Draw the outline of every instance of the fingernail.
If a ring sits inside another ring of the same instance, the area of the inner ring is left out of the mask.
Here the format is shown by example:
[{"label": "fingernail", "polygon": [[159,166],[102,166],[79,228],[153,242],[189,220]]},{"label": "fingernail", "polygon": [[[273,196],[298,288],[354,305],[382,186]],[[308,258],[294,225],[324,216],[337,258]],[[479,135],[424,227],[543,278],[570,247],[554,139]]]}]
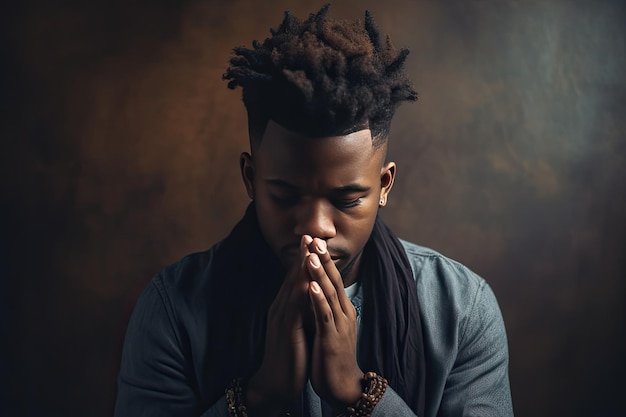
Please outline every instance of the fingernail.
[{"label": "fingernail", "polygon": [[312,266],[317,267],[321,266],[320,265],[320,262],[319,257],[315,254],[311,254],[309,257],[310,261]]},{"label": "fingernail", "polygon": [[303,241],[306,246],[310,245],[313,241],[312,237],[308,235],[303,235]]},{"label": "fingernail", "polygon": [[319,285],[316,281],[312,281],[310,284],[312,291],[316,293],[319,293],[320,291],[321,290]]},{"label": "fingernail", "polygon": [[317,242],[316,246],[319,253],[322,254],[326,252],[327,245],[325,241],[323,240],[318,239],[316,242]]}]

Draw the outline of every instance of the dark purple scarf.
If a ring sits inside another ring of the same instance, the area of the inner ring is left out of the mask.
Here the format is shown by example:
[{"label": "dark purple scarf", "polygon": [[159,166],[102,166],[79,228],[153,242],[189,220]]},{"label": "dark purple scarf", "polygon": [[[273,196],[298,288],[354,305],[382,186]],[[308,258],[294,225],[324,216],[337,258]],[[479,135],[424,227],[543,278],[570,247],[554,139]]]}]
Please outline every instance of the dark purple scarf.
[{"label": "dark purple scarf", "polygon": [[425,359],[423,345],[421,320],[418,305],[417,290],[411,267],[402,244],[378,216],[371,237],[364,250],[359,273],[359,279],[363,284],[364,297],[359,345],[358,362],[365,371],[373,370],[388,379],[389,385],[399,394],[418,416],[424,416],[425,392]]},{"label": "dark purple scarf", "polygon": [[[211,352],[207,352],[211,379],[215,382],[209,399],[212,403],[223,394],[224,387],[232,378],[251,374],[260,366],[263,356],[267,312],[280,286],[285,272],[263,238],[259,229],[254,204],[250,204],[243,219],[237,224],[229,236],[216,247],[214,267],[210,272],[211,284],[209,314],[220,319],[210,320],[209,337],[216,341]],[[365,371],[374,371],[387,378],[391,387],[399,394],[418,416],[424,415],[425,392],[425,365],[421,325],[415,280],[402,245],[381,219],[377,218],[371,237],[364,250],[359,275],[364,291],[358,358],[359,366]]]}]

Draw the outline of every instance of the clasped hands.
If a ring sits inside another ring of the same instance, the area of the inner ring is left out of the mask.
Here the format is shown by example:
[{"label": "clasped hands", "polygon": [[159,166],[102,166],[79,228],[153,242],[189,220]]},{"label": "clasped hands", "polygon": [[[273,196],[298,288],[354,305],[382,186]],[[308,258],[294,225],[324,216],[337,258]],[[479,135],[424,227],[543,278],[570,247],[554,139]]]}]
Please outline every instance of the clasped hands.
[{"label": "clasped hands", "polygon": [[[269,310],[263,361],[259,369],[248,381],[246,400],[251,415],[276,415],[290,405],[301,393],[309,379],[315,392],[323,399],[338,410],[355,402],[362,392],[361,381],[363,374],[357,363],[356,355],[357,329],[355,308],[344,292],[342,277],[331,257],[324,240],[305,235],[301,238],[299,250],[299,261],[291,268]],[[307,337],[311,327],[315,327],[313,337]]]}]

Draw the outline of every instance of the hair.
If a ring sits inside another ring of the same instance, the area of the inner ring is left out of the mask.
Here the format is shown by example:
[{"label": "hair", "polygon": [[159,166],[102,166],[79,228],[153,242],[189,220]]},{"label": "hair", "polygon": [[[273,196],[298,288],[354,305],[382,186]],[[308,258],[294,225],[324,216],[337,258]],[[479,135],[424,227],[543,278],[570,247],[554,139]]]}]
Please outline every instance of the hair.
[{"label": "hair", "polygon": [[317,137],[347,134],[365,128],[371,129],[374,146],[380,146],[387,141],[391,120],[398,105],[403,101],[417,101],[417,94],[404,69],[404,64],[409,51],[405,48],[396,51],[387,35],[384,45],[369,11],[365,11],[365,21],[328,18],[329,3],[316,13],[312,13],[304,22],[286,11],[282,25],[276,30],[270,29],[271,35],[262,44],[255,40],[252,49],[243,46],[234,48],[235,56],[230,59],[230,66],[223,76],[232,90],[241,85],[243,100],[247,110],[250,139],[261,138],[269,119],[295,132]]}]

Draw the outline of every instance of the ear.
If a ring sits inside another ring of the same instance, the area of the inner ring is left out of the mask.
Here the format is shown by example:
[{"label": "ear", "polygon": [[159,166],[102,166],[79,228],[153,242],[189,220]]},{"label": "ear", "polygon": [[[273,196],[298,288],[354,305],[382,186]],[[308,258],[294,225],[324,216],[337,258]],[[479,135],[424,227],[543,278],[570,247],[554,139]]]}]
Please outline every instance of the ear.
[{"label": "ear", "polygon": [[396,172],[396,162],[388,162],[382,167],[380,176],[381,180],[381,189],[380,194],[379,205],[382,207],[386,205],[388,200],[388,195],[392,188],[394,183]]},{"label": "ear", "polygon": [[243,181],[246,188],[246,191],[250,199],[254,200],[254,180],[255,172],[254,163],[252,158],[250,154],[246,152],[242,152],[240,156],[240,169]]}]

